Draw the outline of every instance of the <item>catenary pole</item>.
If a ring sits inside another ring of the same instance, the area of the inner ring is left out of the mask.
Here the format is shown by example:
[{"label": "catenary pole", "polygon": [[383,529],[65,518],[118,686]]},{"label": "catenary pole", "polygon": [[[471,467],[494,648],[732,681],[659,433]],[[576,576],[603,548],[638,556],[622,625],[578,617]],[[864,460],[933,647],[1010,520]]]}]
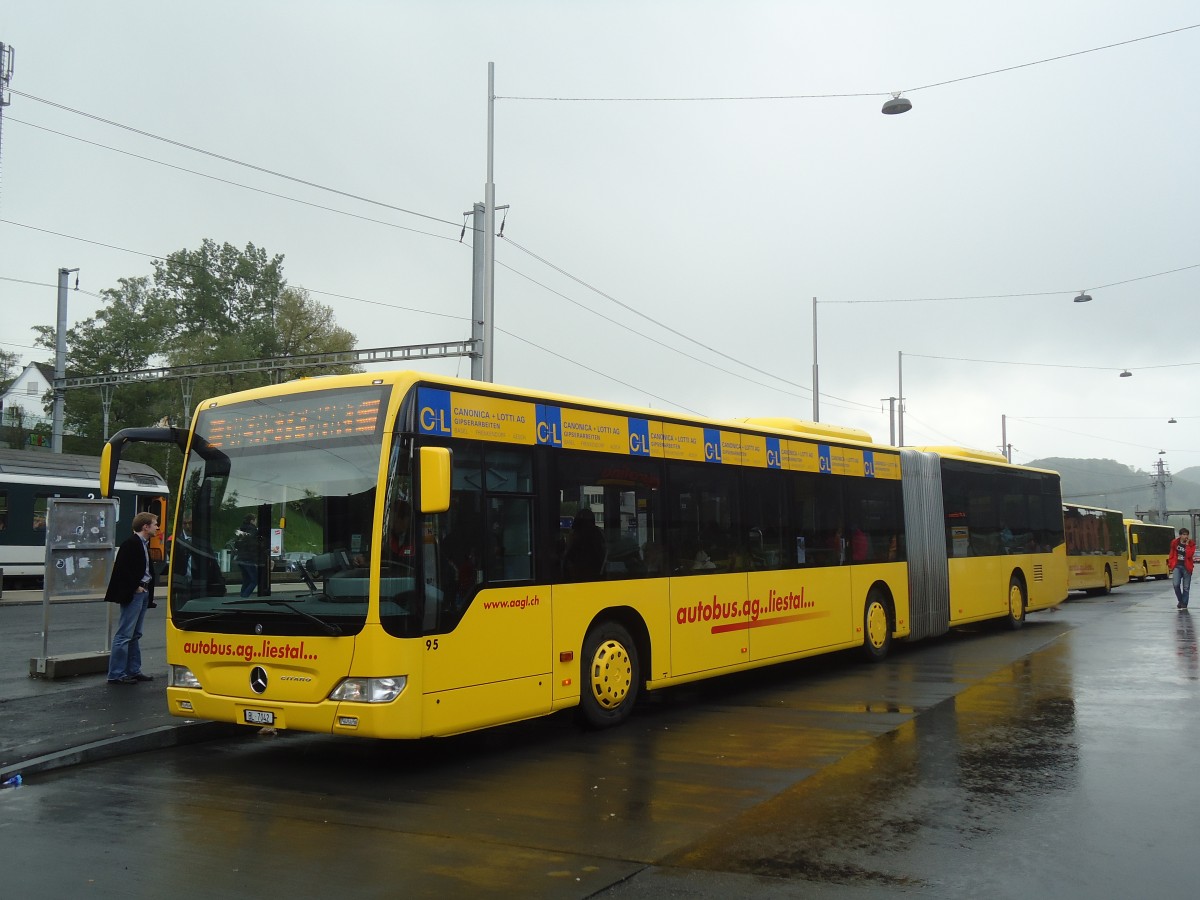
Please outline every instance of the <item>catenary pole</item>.
[{"label": "catenary pole", "polygon": [[62,453],[65,394],[65,386],[67,298],[69,275],[74,272],[79,272],[78,268],[72,269],[60,268],[58,274],[55,374],[52,422],[52,452]]},{"label": "catenary pole", "polygon": [[495,252],[495,186],[493,180],[494,108],[494,62],[489,62],[488,67],[487,161],[487,180],[485,186],[484,211],[484,243],[485,253],[483,301],[484,309],[482,381],[493,382],[494,345],[494,274]]},{"label": "catenary pole", "polygon": [[813,296],[812,301],[813,325],[813,367],[812,371],[813,387],[813,422],[819,422],[819,389],[818,366],[818,345],[817,322],[817,298]]}]

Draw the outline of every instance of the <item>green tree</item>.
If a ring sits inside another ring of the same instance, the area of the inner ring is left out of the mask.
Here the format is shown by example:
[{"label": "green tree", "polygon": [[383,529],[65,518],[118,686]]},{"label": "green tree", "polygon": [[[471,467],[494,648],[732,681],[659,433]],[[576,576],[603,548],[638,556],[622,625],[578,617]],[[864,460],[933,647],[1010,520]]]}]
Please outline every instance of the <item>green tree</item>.
[{"label": "green tree", "polygon": [[21,368],[21,357],[14,351],[8,351],[0,348],[0,390],[6,389],[20,372]]},{"label": "green tree", "polygon": [[163,334],[167,356],[182,354],[189,357],[198,352],[205,361],[226,361],[277,356],[280,345],[275,328],[276,309],[285,286],[282,256],[268,257],[266,251],[251,244],[241,251],[227,243],[219,246],[207,238],[196,251],[181,250],[154,264],[155,301],[169,322]]},{"label": "green tree", "polygon": [[[119,279],[118,286],[101,291],[105,306],[67,332],[67,377],[128,372],[163,366],[172,367],[352,350],[357,342],[353,334],[336,325],[331,308],[313,301],[304,291],[288,287],[283,274],[283,259],[249,243],[244,250],[205,239],[198,250],[180,250],[153,264],[153,275]],[[185,426],[182,382],[178,379],[152,379],[112,387],[108,423],[108,435],[126,427],[145,427],[164,419]],[[99,453],[105,439],[101,389],[68,390],[64,419],[67,429],[87,437],[81,452]],[[193,379],[191,410],[205,397],[261,386],[272,379],[268,371],[252,371]],[[37,326],[37,345],[53,350],[55,335],[52,326]],[[131,448],[129,455],[162,467],[161,450],[151,456],[150,448]],[[353,366],[320,369],[321,374],[353,371]],[[312,373],[288,369],[283,378]]]},{"label": "green tree", "polygon": [[[335,324],[332,307],[313,301],[306,290],[288,287],[281,292],[276,313],[276,333],[279,343],[279,356],[295,356],[304,354],[341,352],[353,348],[356,342],[355,335]],[[292,370],[296,375],[329,374],[332,370],[326,368],[319,370],[300,369]],[[338,371],[349,371],[349,367],[343,367]]]}]

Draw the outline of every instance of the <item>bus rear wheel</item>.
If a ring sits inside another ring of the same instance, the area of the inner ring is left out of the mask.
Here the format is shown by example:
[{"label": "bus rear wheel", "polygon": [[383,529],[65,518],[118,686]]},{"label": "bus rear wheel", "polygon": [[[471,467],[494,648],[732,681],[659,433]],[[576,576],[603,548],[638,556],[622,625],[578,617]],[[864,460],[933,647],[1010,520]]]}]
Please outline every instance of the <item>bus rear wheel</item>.
[{"label": "bus rear wheel", "polygon": [[1008,609],[1006,619],[1008,627],[1013,630],[1021,629],[1025,621],[1026,601],[1024,588],[1019,578],[1015,575],[1010,578],[1008,597]]},{"label": "bus rear wheel", "polygon": [[591,628],[584,642],[581,663],[581,691],[580,708],[583,721],[590,727],[601,728],[614,726],[629,718],[640,689],[640,669],[636,646],[628,631],[617,622],[603,622]]},{"label": "bus rear wheel", "polygon": [[1112,574],[1110,569],[1106,566],[1104,574],[1104,583],[1101,589],[1102,594],[1107,595],[1111,593],[1112,589]]},{"label": "bus rear wheel", "polygon": [[869,661],[875,662],[883,660],[889,654],[892,637],[889,609],[886,597],[879,589],[873,589],[868,594],[864,612],[864,631],[863,652]]}]

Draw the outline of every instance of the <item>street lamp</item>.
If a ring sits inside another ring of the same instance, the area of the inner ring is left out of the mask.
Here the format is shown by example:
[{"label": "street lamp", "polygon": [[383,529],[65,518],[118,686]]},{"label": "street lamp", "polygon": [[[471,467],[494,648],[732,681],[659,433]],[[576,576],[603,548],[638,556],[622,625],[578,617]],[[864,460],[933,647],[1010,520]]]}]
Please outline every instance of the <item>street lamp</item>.
[{"label": "street lamp", "polygon": [[1091,302],[1093,298],[1088,294],[1081,290],[1080,294],[1074,298],[1073,302],[1078,303],[1082,303]]},{"label": "street lamp", "polygon": [[1132,377],[1133,373],[1126,369],[1121,372],[1119,377],[1125,378],[1126,377]]}]

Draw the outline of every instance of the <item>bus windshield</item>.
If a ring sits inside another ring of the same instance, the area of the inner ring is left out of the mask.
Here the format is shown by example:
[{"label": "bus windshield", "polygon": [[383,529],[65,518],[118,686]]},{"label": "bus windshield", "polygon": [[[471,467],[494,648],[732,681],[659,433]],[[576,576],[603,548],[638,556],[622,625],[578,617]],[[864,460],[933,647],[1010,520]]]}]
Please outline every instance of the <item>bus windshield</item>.
[{"label": "bus windshield", "polygon": [[184,476],[178,527],[171,540],[171,614],[176,628],[209,632],[287,635],[353,634],[361,630],[367,612],[372,536],[382,442],[382,412],[386,405],[388,388],[375,385],[324,397],[325,392],[261,399],[207,409],[199,413]]}]

